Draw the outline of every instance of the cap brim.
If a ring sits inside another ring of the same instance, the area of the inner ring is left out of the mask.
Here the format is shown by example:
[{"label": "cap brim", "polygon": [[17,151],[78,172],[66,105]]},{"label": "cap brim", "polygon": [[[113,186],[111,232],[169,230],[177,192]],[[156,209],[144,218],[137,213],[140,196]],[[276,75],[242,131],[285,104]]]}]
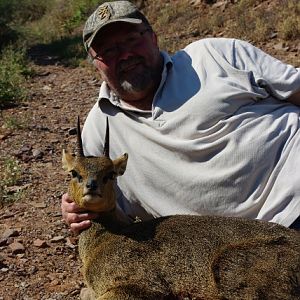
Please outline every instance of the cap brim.
[{"label": "cap brim", "polygon": [[128,18],[124,18],[122,19],[110,20],[108,21],[104,24],[100,25],[88,39],[85,43],[85,47],[87,51],[90,47],[95,37],[99,32],[102,29],[108,25],[117,22],[123,22],[135,24],[141,24],[142,22],[142,20],[140,19]]}]

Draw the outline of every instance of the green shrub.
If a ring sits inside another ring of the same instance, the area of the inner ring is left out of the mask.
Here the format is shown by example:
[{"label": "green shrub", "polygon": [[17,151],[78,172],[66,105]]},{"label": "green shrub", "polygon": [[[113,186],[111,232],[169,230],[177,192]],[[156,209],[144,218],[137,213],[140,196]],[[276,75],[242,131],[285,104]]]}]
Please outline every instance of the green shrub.
[{"label": "green shrub", "polygon": [[0,42],[1,40],[0,46],[0,50],[1,52],[1,48],[8,44],[10,42],[14,42],[17,40],[18,34],[10,25],[13,19],[13,15],[14,7],[13,9],[14,3],[14,1],[6,0],[0,0]]},{"label": "green shrub", "polygon": [[22,38],[22,30],[28,23],[38,19],[42,17],[45,13],[47,9],[47,1],[39,0],[24,0],[20,1],[16,0],[0,0],[0,42],[0,50],[9,44],[14,43],[19,39],[17,38]]},{"label": "green shrub", "polygon": [[13,192],[9,188],[15,186],[20,183],[22,173],[20,165],[18,161],[11,157],[6,157],[0,161],[0,207],[7,203],[10,203],[19,199],[22,197],[22,191],[17,191],[17,190]]},{"label": "green shrub", "polygon": [[22,114],[21,118],[20,116],[14,116],[4,117],[3,115],[3,123],[2,127],[10,129],[15,130],[21,129],[26,127],[28,121],[28,117],[24,118]]},{"label": "green shrub", "polygon": [[18,161],[11,157],[6,157],[3,162],[3,170],[2,175],[3,177],[1,181],[1,184],[5,186],[12,186],[16,185],[21,178],[21,168]]},{"label": "green shrub", "polygon": [[76,1],[71,1],[69,4],[69,15],[64,22],[63,27],[67,33],[71,33],[74,29],[78,28],[86,19],[90,14],[101,2],[105,2],[106,1],[88,0],[90,1],[84,0],[74,0]]},{"label": "green shrub", "polygon": [[78,28],[83,24],[85,20],[98,4],[106,1],[92,0],[58,0],[48,5],[47,9],[42,17],[26,24],[26,26],[19,29],[22,33],[30,42],[30,44],[43,43],[50,43],[69,36],[78,33]]},{"label": "green shrub", "polygon": [[9,105],[18,103],[23,100],[26,95],[25,82],[25,77],[30,74],[30,70],[27,66],[27,63],[25,57],[25,50],[20,49],[16,50],[14,46],[9,46],[2,50],[0,57],[0,108],[3,108]]}]

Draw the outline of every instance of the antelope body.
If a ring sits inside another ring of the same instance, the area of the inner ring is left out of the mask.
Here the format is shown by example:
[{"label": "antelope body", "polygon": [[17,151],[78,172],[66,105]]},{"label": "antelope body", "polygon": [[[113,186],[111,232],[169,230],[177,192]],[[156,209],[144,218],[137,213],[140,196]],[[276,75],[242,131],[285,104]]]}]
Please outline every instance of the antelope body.
[{"label": "antelope body", "polygon": [[109,158],[108,147],[108,126],[103,157],[84,157],[83,154],[78,120],[79,157],[74,157],[67,152],[63,152],[63,165],[72,175],[69,192],[77,204],[88,209],[101,213],[99,220],[93,222],[91,227],[80,234],[79,252],[83,265],[82,271],[87,285],[92,292],[88,299],[107,300],[176,299],[189,300],[232,299],[300,299],[300,233],[272,223],[228,217],[180,215],[159,218],[144,222],[128,223],[127,219],[119,215],[116,209],[116,201],[113,186],[116,176],[124,174],[128,157],[127,153],[113,161]]}]

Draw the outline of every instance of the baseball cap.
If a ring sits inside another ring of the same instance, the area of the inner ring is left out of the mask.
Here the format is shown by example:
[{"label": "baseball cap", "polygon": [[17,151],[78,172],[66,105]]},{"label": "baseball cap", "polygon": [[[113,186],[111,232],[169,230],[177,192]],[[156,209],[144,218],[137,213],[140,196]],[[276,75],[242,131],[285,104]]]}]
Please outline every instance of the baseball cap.
[{"label": "baseball cap", "polygon": [[143,23],[149,24],[146,18],[138,9],[134,4],[128,1],[113,1],[111,2],[106,2],[100,5],[92,14],[87,20],[84,27],[83,32],[83,43],[87,52],[98,32],[105,26],[112,23],[117,22],[125,22],[135,24],[139,24]]}]

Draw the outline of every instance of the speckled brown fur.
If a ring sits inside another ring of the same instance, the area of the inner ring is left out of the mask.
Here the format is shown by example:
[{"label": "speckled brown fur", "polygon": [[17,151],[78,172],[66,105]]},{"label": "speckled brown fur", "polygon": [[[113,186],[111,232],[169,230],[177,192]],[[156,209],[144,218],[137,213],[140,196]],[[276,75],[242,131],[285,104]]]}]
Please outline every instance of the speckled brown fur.
[{"label": "speckled brown fur", "polygon": [[[121,220],[113,208],[108,211],[103,211],[101,218],[80,235],[79,250],[83,265],[83,274],[87,285],[95,294],[94,299],[101,300],[160,300],[172,300],[249,299],[292,300],[300,299],[300,233],[278,225],[259,221],[212,216],[194,216],[182,215],[158,218],[148,221],[129,224]],[[109,205],[116,200],[112,190],[108,195],[109,199],[105,200]],[[82,193],[77,191],[70,195],[75,198]],[[78,203],[82,203],[81,199],[75,199]],[[99,174],[98,178],[103,178],[103,174]],[[80,163],[84,165],[82,158]]]}]

